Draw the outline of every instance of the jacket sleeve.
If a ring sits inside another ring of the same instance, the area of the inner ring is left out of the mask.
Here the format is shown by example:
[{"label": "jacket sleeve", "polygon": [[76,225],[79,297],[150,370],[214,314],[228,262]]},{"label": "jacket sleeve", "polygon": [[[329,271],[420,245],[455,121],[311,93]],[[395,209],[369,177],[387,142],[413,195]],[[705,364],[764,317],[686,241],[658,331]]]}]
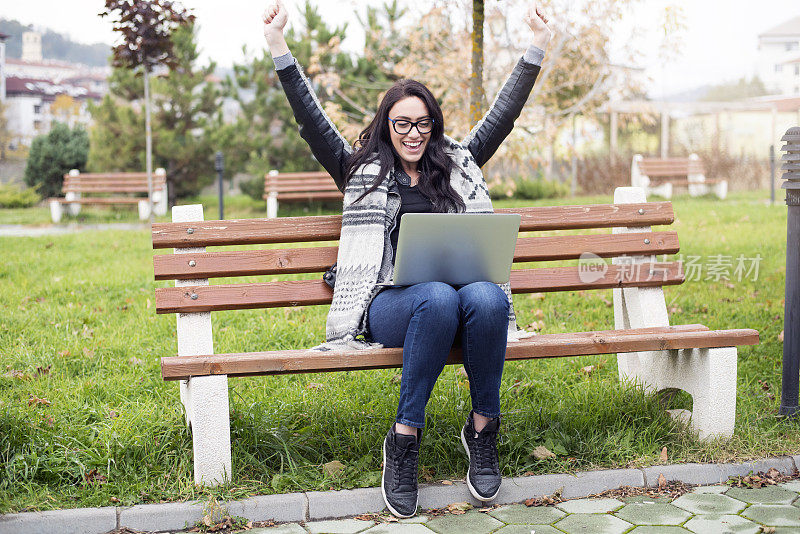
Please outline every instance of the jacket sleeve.
[{"label": "jacket sleeve", "polygon": [[529,96],[541,68],[536,62],[528,61],[530,55],[527,51],[525,56],[519,61],[501,89],[492,105],[488,111],[461,143],[469,149],[479,166],[483,166],[494,154],[502,142],[512,130],[515,121],[519,116]]},{"label": "jacket sleeve", "polygon": [[290,54],[275,59],[277,74],[294,114],[295,119],[299,126],[300,135],[308,144],[314,156],[332,177],[340,190],[344,192],[345,166],[349,157],[353,150],[322,108],[308,80]]}]

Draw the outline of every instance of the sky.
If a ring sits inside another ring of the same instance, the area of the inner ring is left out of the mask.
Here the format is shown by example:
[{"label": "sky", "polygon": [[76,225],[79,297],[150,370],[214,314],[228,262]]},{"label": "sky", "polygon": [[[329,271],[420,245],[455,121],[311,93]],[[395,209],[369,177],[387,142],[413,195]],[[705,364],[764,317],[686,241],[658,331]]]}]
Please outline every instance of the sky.
[{"label": "sky", "polygon": [[[800,0],[763,0],[759,2],[744,0],[640,0],[635,8],[613,31],[612,49],[622,48],[635,30],[646,37],[635,42],[635,65],[643,68],[649,80],[648,91],[650,96],[656,98],[704,85],[736,80],[754,75],[759,34],[789,19],[800,15]],[[193,9],[199,25],[199,43],[203,60],[212,59],[220,66],[229,67],[233,62],[242,60],[242,44],[259,53],[264,48],[261,15],[268,2],[239,0],[184,0],[183,5]],[[102,42],[111,43],[116,39],[108,20],[96,16],[103,6],[102,0],[70,0],[67,10],[63,1],[49,0],[29,0],[15,2],[5,1],[0,9],[0,16],[67,34],[75,41],[87,43]],[[363,12],[366,5],[380,5],[384,0],[312,0],[331,24],[350,23],[348,36],[342,46],[354,52],[363,46],[363,34],[359,33],[355,12]],[[679,6],[685,26],[679,37],[673,56],[665,62],[658,54],[664,31],[659,29],[665,5]],[[290,22],[297,10],[300,1],[283,0],[290,9]],[[486,0],[487,10],[504,0]],[[429,3],[406,1],[407,5],[418,8]],[[553,13],[559,24],[569,24]],[[580,0],[561,0],[568,3]]]}]

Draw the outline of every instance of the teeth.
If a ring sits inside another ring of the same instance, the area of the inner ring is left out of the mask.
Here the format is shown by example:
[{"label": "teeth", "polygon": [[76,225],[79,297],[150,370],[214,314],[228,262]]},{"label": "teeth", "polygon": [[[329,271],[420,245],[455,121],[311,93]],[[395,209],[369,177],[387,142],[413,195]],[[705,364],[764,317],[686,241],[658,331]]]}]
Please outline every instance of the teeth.
[{"label": "teeth", "polygon": [[403,144],[409,147],[410,148],[416,148],[421,145],[421,141],[416,143],[412,143],[404,142]]}]

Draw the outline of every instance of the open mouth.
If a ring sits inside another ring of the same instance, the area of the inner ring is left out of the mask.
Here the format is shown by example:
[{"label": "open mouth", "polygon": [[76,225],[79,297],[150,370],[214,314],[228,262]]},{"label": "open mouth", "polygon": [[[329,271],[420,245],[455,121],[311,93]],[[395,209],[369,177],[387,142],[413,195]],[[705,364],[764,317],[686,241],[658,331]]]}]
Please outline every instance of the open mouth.
[{"label": "open mouth", "polygon": [[405,147],[411,151],[415,151],[419,149],[422,145],[422,141],[418,141],[416,142],[404,142],[402,143]]}]

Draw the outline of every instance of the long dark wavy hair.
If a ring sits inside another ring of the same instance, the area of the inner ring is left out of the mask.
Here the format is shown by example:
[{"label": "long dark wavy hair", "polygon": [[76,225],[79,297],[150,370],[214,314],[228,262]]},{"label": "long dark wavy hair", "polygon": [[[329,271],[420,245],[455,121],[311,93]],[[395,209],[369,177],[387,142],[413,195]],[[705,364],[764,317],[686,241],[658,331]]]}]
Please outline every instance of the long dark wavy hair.
[{"label": "long dark wavy hair", "polygon": [[427,146],[418,164],[420,175],[418,185],[419,192],[433,203],[433,212],[446,212],[452,209],[459,212],[466,210],[463,200],[450,185],[450,176],[454,163],[444,150],[447,142],[444,137],[444,122],[441,107],[429,89],[420,82],[409,79],[403,79],[396,82],[385,94],[371,123],[362,131],[356,144],[356,149],[347,164],[346,181],[348,182],[362,165],[378,161],[380,165],[378,176],[358,201],[376,189],[386,177],[388,172],[401,165],[401,161],[391,142],[388,117],[390,109],[400,100],[412,96],[420,98],[426,106],[430,117],[434,119],[433,126]]}]

